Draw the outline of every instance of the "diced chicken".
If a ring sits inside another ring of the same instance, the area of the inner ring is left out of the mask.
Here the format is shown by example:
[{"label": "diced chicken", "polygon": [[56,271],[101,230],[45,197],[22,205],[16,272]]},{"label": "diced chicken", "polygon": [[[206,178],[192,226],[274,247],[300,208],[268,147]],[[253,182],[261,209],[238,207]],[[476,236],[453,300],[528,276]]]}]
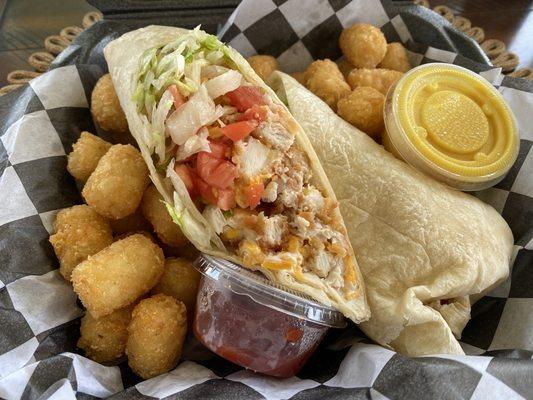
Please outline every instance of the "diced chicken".
[{"label": "diced chicken", "polygon": [[246,144],[242,141],[236,142],[232,161],[237,165],[240,175],[241,176],[250,179],[260,173],[268,164],[269,154],[270,150],[258,140],[251,137]]},{"label": "diced chicken", "polygon": [[283,125],[277,122],[271,122],[265,121],[260,124],[255,130],[252,135],[258,139],[276,149],[284,151],[288,150],[294,142],[294,135],[287,131]]},{"label": "diced chicken", "polygon": [[284,236],[285,238],[289,231],[289,229],[287,217],[281,215],[277,215],[265,219],[262,231],[262,235],[260,241],[265,247],[270,248],[281,246],[283,242]]},{"label": "diced chicken", "polygon": [[310,187],[305,188],[303,192],[302,198],[300,204],[300,209],[307,211],[317,212],[323,208],[325,203],[324,198],[318,189],[312,186],[308,186]]},{"label": "diced chicken", "polygon": [[278,185],[276,181],[272,181],[267,184],[267,185],[261,199],[263,202],[267,202],[271,203],[274,202],[277,198]]},{"label": "diced chicken", "polygon": [[327,283],[337,288],[341,287],[343,283],[342,274],[342,259],[335,256],[325,250],[319,250],[309,261],[306,266],[310,271],[315,273],[319,278],[324,278]]},{"label": "diced chicken", "polygon": [[230,227],[235,229],[239,232],[241,237],[248,240],[252,241],[256,241],[258,238],[262,229],[265,216],[261,213],[258,215],[252,214],[249,210],[235,209],[234,211],[234,215],[227,219],[227,222]]},{"label": "diced chicken", "polygon": [[316,253],[314,257],[309,260],[307,267],[318,276],[322,278],[326,278],[330,270],[331,256],[330,254],[323,250],[321,250]]},{"label": "diced chicken", "polygon": [[330,260],[332,261],[329,273],[325,281],[330,285],[335,288],[341,288],[344,283],[342,272],[343,264],[342,259],[332,256],[331,255]]},{"label": "diced chicken", "polygon": [[304,218],[300,216],[296,215],[294,219],[291,221],[290,225],[294,230],[296,235],[300,237],[305,238],[307,235],[307,231],[310,226],[310,222],[308,221]]}]

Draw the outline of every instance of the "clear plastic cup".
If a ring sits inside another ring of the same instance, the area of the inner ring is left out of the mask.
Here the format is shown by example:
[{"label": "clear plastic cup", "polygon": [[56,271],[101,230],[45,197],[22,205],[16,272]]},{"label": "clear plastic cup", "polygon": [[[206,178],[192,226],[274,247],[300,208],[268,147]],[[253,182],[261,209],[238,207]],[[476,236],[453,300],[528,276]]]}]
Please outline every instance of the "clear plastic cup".
[{"label": "clear plastic cup", "polygon": [[419,66],[409,71],[388,91],[384,109],[385,131],[383,137],[383,144],[387,150],[417,169],[450,186],[463,191],[474,191],[491,187],[503,179],[517,158],[519,147],[519,139],[515,117],[500,93],[485,79],[471,71],[455,65],[440,63],[432,63]]},{"label": "clear plastic cup", "polygon": [[312,354],[330,327],[341,328],[346,326],[343,314],[333,309],[319,304],[280,286],[273,284],[261,275],[224,260],[202,254],[195,262],[195,267],[203,274],[199,287],[193,326],[194,334],[207,348],[226,359],[251,370],[276,377],[290,377],[298,372]]}]

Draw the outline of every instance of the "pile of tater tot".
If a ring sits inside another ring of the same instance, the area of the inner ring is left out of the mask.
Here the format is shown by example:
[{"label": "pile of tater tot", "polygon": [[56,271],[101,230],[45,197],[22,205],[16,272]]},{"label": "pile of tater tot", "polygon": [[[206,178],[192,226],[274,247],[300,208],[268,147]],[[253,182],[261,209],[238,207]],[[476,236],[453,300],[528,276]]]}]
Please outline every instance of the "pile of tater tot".
[{"label": "pile of tater tot", "polygon": [[[379,28],[368,24],[358,23],[343,30],[339,38],[339,45],[344,57],[337,62],[327,59],[313,61],[305,71],[293,73],[293,77],[326,103],[342,118],[378,141],[384,129],[383,111],[386,93],[391,88],[411,66],[405,49],[401,43],[387,43],[385,37]],[[277,62],[273,57],[265,55],[258,55],[248,58],[249,63],[259,76],[265,80],[278,66]]]},{"label": "pile of tater tot", "polygon": [[61,210],[57,215],[50,241],[58,258],[62,277],[71,283],[86,310],[81,322],[78,346],[90,359],[105,364],[116,364],[127,358],[130,367],[136,374],[145,379],[164,373],[175,367],[180,358],[190,319],[194,310],[200,275],[190,263],[195,253],[177,225],[173,223],[156,188],[150,182],[147,167],[138,149],[131,145],[134,141],[129,137],[128,126],[109,76],[105,75],[98,82],[92,94],[91,110],[96,124],[113,138],[116,145],[88,132],[83,132],[68,156],[67,170],[83,186],[82,195],[86,203]]}]

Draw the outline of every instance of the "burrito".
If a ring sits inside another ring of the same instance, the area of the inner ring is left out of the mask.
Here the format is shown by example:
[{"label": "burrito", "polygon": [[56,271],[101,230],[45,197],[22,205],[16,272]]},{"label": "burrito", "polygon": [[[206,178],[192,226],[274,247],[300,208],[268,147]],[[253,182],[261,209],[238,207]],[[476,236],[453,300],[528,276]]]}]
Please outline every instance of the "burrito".
[{"label": "burrito", "polygon": [[470,316],[471,302],[502,282],[508,276],[513,247],[513,237],[509,226],[493,208],[474,197],[441,184],[394,157],[365,134],[340,118],[323,102],[288,75],[276,72],[269,82],[276,90],[280,98],[286,101],[292,114],[301,125],[310,139],[338,197],[342,214],[365,281],[367,296],[372,315],[370,319],[359,326],[368,336],[382,345],[409,356],[436,354],[464,354],[458,340]]},{"label": "burrito", "polygon": [[213,36],[198,29],[190,30],[159,26],[151,26],[125,34],[105,47],[104,53],[117,94],[128,121],[129,127],[149,168],[152,181],[162,196],[169,213],[190,241],[202,252],[229,260],[261,272],[274,282],[341,311],[345,316],[358,323],[369,319],[369,309],[361,276],[333,190],[305,133],[273,91],[260,79],[242,56]]}]

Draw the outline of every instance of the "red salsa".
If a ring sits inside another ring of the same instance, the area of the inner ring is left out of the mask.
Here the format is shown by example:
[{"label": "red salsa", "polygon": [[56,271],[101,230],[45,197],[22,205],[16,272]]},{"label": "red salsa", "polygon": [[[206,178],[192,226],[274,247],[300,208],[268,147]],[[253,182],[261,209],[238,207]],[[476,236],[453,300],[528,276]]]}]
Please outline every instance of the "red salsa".
[{"label": "red salsa", "polygon": [[[195,336],[212,351],[226,359],[254,371],[277,377],[292,377],[300,370],[319,344],[330,326],[343,326],[344,321],[340,313],[293,294],[284,292],[278,288],[272,286],[263,278],[224,261],[203,256],[195,263],[203,274],[200,285],[193,328]],[[326,309],[326,315],[312,308]],[[320,321],[311,320],[309,314]],[[325,321],[319,319],[326,317]]]}]

